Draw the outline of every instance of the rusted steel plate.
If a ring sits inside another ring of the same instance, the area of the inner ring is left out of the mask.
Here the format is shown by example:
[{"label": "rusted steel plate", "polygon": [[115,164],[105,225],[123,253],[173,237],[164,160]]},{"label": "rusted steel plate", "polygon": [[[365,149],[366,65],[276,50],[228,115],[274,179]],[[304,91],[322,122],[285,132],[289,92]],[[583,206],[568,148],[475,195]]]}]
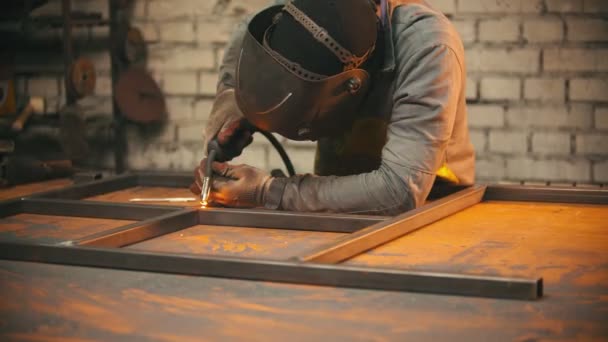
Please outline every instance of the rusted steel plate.
[{"label": "rusted steel plate", "polygon": [[5,241],[23,241],[43,243],[57,243],[67,241],[132,223],[133,221],[123,220],[99,219],[75,217],[29,214],[24,213],[2,218],[0,218],[0,240]]},{"label": "rusted steel plate", "polygon": [[608,300],[605,296],[608,291],[608,206],[597,205],[532,203],[516,202],[484,202],[428,226],[421,230],[349,260],[345,264],[430,271],[517,277],[534,275],[543,278],[547,294],[571,297],[579,296],[580,304],[589,299],[601,296],[601,300],[594,305],[600,305],[608,313]]},{"label": "rusted steel plate", "polygon": [[552,297],[540,301],[528,302],[408,293],[403,293],[267,283],[252,281],[197,277],[19,262],[0,261],[0,292],[11,296],[0,296],[0,317],[3,317],[0,333],[1,340],[144,340],[199,341],[204,331],[204,340],[293,340],[295,335],[297,340],[358,341],[401,341],[418,340],[451,341],[502,340],[508,341],[556,339],[565,340],[601,340],[608,332],[602,305],[607,299],[581,295],[591,302],[586,306],[578,306],[574,296]]},{"label": "rusted steel plate", "polygon": [[5,200],[13,198],[18,198],[30,195],[35,193],[40,192],[63,188],[73,184],[72,180],[63,178],[59,179],[34,183],[19,185],[7,188],[0,188],[0,200]]},{"label": "rusted steel plate", "polygon": [[[134,198],[190,198],[197,197],[186,188],[181,188],[146,186],[137,186],[121,190],[120,190],[86,198],[88,200],[124,203],[134,203],[129,201]],[[159,202],[138,202],[135,204],[148,205],[164,205],[190,207],[200,207],[200,203],[196,201],[194,202],[169,202],[161,201]]]},{"label": "rusted steel plate", "polygon": [[223,226],[197,225],[186,229],[127,247],[133,249],[160,252],[187,253],[228,256],[254,257],[266,259],[283,260],[293,257],[306,250],[331,241],[346,234],[323,232],[316,232],[289,230]]}]

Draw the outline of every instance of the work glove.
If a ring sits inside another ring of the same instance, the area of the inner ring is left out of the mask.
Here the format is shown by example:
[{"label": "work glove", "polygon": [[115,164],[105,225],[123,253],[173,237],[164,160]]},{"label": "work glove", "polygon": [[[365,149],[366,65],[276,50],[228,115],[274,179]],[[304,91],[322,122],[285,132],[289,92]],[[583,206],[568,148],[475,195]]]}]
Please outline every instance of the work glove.
[{"label": "work glove", "polygon": [[235,95],[234,89],[227,89],[217,94],[210,116],[210,118],[204,130],[204,150],[207,154],[207,146],[212,139],[217,138],[219,144],[223,152],[218,157],[217,161],[222,162],[228,161],[240,155],[245,147],[247,147],[253,140],[253,126],[245,119],[237,105]]},{"label": "work glove", "polygon": [[[210,197],[210,202],[230,207],[248,208],[265,206],[267,201],[266,195],[273,178],[270,174],[257,168],[246,165],[232,165],[227,163],[213,162],[212,167],[214,173]],[[195,170],[195,182],[190,186],[190,190],[196,195],[200,195],[207,159],[203,159]]]}]

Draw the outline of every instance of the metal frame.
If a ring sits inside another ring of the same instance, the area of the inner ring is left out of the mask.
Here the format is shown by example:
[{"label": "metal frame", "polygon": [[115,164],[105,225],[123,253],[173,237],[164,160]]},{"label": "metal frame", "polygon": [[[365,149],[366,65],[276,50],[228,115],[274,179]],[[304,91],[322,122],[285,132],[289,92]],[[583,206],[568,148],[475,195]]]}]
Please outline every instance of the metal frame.
[{"label": "metal frame", "polygon": [[[74,265],[193,275],[386,290],[407,291],[529,300],[541,297],[543,292],[542,278],[522,279],[381,269],[369,267],[350,267],[339,263],[483,201],[531,201],[600,204],[608,204],[608,191],[516,186],[475,186],[458,191],[422,207],[393,218],[369,216],[294,213],[263,210],[204,209],[112,203],[76,200],[140,185],[178,187],[188,186],[193,178],[190,174],[146,173],[120,176],[36,194],[18,201],[0,203],[0,217],[20,212],[121,219],[137,219],[142,221],[95,234],[56,246],[0,242],[0,258]],[[245,223],[249,227],[352,233],[331,244],[302,255],[295,260],[277,261],[187,254],[153,253],[119,248],[200,224],[241,226]]]}]

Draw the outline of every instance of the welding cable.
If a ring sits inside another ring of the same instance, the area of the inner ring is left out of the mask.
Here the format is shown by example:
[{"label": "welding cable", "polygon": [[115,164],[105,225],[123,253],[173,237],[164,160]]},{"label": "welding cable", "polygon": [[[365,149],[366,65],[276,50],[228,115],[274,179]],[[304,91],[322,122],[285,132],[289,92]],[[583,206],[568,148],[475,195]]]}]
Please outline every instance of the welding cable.
[{"label": "welding cable", "polygon": [[257,129],[257,132],[261,133],[265,137],[266,137],[273,146],[280,156],[290,176],[295,176],[296,173],[293,165],[283,146],[281,144],[276,138],[275,136],[268,132],[263,130]]}]

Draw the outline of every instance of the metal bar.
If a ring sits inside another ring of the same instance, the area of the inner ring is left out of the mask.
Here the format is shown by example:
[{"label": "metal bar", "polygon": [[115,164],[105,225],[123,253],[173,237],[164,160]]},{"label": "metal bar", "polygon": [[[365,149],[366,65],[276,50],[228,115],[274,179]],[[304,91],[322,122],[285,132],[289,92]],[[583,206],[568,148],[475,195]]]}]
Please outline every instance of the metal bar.
[{"label": "metal bar", "polygon": [[296,262],[256,260],[237,258],[202,256],[186,254],[166,254],[120,249],[108,249],[88,247],[77,247],[55,246],[0,242],[0,258],[4,259],[81,266],[99,267],[151,272],[265,281],[395,291],[406,291],[470,296],[531,300],[541,297],[543,292],[542,279],[509,278],[407,271],[334,265],[304,264]]},{"label": "metal bar", "polygon": [[44,198],[77,199],[81,199],[115,191],[131,187],[137,186],[137,175],[122,175],[120,176],[112,177],[96,181],[73,185],[63,188],[35,194],[29,197],[36,198]]},{"label": "metal bar", "polygon": [[72,89],[70,73],[70,69],[72,65],[73,59],[72,32],[71,4],[71,0],[62,0],[61,6],[62,10],[63,32],[63,44],[64,66],[64,86],[66,93],[66,103],[68,106],[74,104],[76,101],[76,97]]},{"label": "metal bar", "polygon": [[[125,13],[117,13],[121,10],[117,1],[108,1],[110,38],[109,43],[111,70],[111,84],[112,98],[116,92],[116,87],[121,71],[122,64],[119,57],[119,48],[125,37],[120,37],[120,32],[126,32],[125,25]],[[127,150],[127,143],[125,129],[125,120],[116,102],[112,100],[114,134],[113,138],[115,173],[119,174],[123,173],[126,169],[125,155]]]},{"label": "metal bar", "polygon": [[25,199],[21,201],[21,212],[33,214],[96,218],[105,219],[128,220],[144,220],[153,217],[176,212],[181,207],[161,206],[153,206],[115,203],[88,201],[78,201],[51,199],[35,199]]},{"label": "metal bar", "polygon": [[335,214],[314,214],[259,210],[220,209],[206,208],[198,212],[199,219],[198,224],[233,226],[242,226],[262,228],[331,232],[351,233],[374,224],[385,221],[388,217],[376,216],[337,215]]},{"label": "metal bar", "polygon": [[584,189],[565,187],[564,188],[556,187],[522,186],[511,186],[489,185],[484,197],[485,201],[493,200],[498,201],[530,201],[539,202],[593,204],[603,205],[608,204],[608,190],[596,189]]},{"label": "metal bar", "polygon": [[81,245],[101,247],[122,247],[170,233],[189,227],[196,225],[197,221],[197,215],[196,211],[190,209],[186,209],[170,213],[147,220],[107,231],[96,233],[71,242],[71,245]]},{"label": "metal bar", "polygon": [[23,210],[23,205],[22,207],[23,200],[19,199],[18,200],[6,201],[0,202],[0,218],[3,218],[16,215],[22,212]]},{"label": "metal bar", "polygon": [[338,241],[314,250],[309,253],[297,259],[306,262],[329,263],[338,263],[353,257],[359,254],[417,230],[425,226],[476,204],[480,202],[485,191],[485,186],[474,186],[436,201],[431,204],[405,213],[394,218],[364,229],[338,240]]}]

